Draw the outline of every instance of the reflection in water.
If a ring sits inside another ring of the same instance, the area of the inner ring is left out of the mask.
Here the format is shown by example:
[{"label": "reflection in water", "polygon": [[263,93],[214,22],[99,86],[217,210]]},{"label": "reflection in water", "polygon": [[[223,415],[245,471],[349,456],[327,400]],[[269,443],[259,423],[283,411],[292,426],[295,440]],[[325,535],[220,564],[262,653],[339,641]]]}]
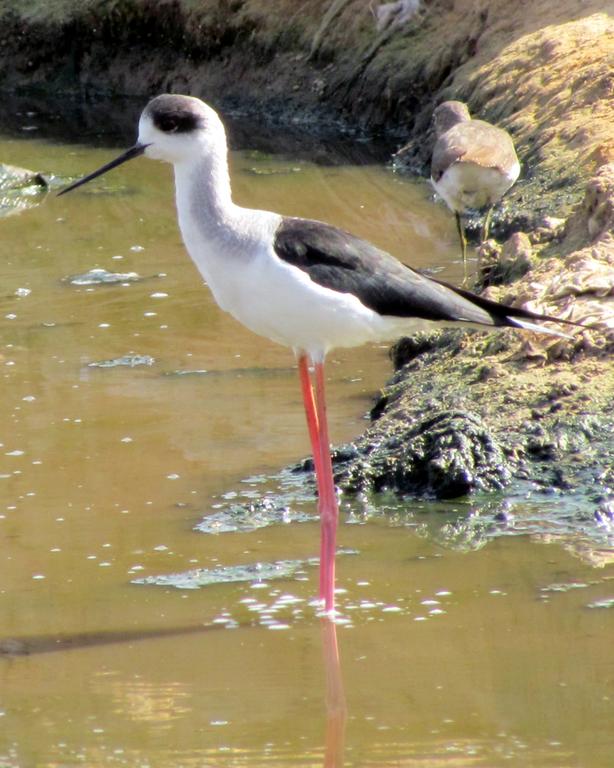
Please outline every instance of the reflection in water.
[{"label": "reflection in water", "polygon": [[[119,715],[124,716],[135,722],[151,723],[155,725],[156,729],[163,728],[171,722],[184,717],[192,711],[190,687],[186,682],[169,681],[164,685],[140,679],[105,680],[99,689],[106,694],[110,694],[113,700],[113,708]],[[92,689],[97,693],[97,687],[95,682]]]},{"label": "reflection in water", "polygon": [[343,758],[347,709],[337,640],[336,627],[335,621],[325,617],[321,620],[321,633],[324,665],[326,680],[326,728],[324,768],[340,768],[343,764]]}]

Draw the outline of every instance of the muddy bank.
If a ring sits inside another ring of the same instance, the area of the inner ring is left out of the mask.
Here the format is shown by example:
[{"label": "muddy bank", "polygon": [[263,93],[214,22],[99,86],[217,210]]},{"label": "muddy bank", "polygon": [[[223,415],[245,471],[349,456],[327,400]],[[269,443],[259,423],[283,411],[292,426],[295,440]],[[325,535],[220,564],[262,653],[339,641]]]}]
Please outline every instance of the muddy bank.
[{"label": "muddy bank", "polygon": [[522,176],[497,215],[494,231],[506,244],[488,243],[482,252],[483,272],[477,277],[489,296],[587,324],[588,330],[574,330],[571,343],[527,333],[446,334],[400,342],[395,351],[398,372],[375,407],[373,424],[360,439],[337,453],[338,482],[351,491],[387,488],[405,493],[450,497],[530,481],[549,494],[561,491],[583,493],[598,515],[611,515],[613,379],[610,356],[614,347],[614,163],[612,54],[614,23],[602,0],[570,0],[522,5],[506,0],[480,4],[470,0],[431,0],[403,22],[378,26],[373,4],[359,0],[239,0],[235,2],[127,0],[119,5],[95,0],[21,3],[5,0],[1,4],[0,88],[15,92],[36,88],[70,93],[87,102],[101,93],[145,97],[163,91],[190,92],[224,107],[258,112],[270,120],[306,122],[397,138],[396,167],[426,172],[433,140],[429,124],[433,106],[446,97],[466,100],[473,114],[504,126],[513,134],[523,168]]}]

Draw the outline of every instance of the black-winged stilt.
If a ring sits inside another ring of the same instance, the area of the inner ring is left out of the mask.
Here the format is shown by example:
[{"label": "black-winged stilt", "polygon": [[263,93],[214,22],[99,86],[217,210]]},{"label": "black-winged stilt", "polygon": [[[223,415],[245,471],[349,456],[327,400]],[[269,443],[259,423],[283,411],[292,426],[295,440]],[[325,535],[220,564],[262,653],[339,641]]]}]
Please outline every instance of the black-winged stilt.
[{"label": "black-winged stilt", "polygon": [[138,155],[173,163],[179,225],[188,252],[220,306],[251,330],[295,350],[316,472],[321,522],[320,578],[319,595],[328,613],[334,608],[335,557],[338,508],[332,468],[325,406],[324,362],[327,352],[335,347],[351,347],[371,341],[384,341],[436,323],[482,326],[509,326],[565,335],[532,322],[557,319],[512,307],[508,307],[419,274],[364,240],[325,223],[239,207],[232,201],[225,131],[217,112],[195,97],[162,94],[151,101],[141,113],[137,143],[122,155],[61,191],[70,191]]},{"label": "black-winged stilt", "polygon": [[464,265],[466,261],[466,240],[461,214],[468,210],[488,207],[482,232],[482,241],[487,240],[493,207],[514,184],[520,173],[520,166],[511,137],[506,131],[485,121],[472,119],[466,105],[459,101],[445,101],[435,109],[433,115],[433,125],[437,138],[433,151],[431,163],[431,184],[455,215]]}]

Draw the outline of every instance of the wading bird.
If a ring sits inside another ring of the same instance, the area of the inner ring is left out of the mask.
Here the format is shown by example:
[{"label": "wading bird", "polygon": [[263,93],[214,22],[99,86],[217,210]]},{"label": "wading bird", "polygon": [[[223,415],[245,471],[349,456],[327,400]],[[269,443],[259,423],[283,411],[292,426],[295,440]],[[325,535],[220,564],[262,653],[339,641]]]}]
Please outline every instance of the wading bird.
[{"label": "wading bird", "polygon": [[468,210],[487,208],[482,233],[482,242],[487,241],[493,207],[514,184],[520,174],[520,166],[511,137],[506,131],[487,122],[472,119],[466,105],[459,101],[445,101],[435,109],[433,115],[433,125],[437,139],[433,151],[431,163],[431,184],[455,215],[464,265],[466,264],[466,239],[461,214]]},{"label": "wading bird", "polygon": [[328,613],[334,608],[335,559],[338,506],[334,483],[326,415],[324,365],[325,356],[332,348],[357,346],[367,342],[392,340],[415,330],[439,323],[478,326],[509,326],[566,335],[540,326],[536,322],[557,319],[521,309],[508,307],[419,274],[371,244],[347,232],[321,222],[240,207],[232,201],[224,125],[215,111],[196,97],[163,94],[150,101],[140,117],[137,143],[116,159],[64,189],[61,195],[140,155],[171,163],[174,167],[178,221],[186,248],[219,305],[252,331],[291,348],[296,356],[316,474],[321,531],[319,595]]}]

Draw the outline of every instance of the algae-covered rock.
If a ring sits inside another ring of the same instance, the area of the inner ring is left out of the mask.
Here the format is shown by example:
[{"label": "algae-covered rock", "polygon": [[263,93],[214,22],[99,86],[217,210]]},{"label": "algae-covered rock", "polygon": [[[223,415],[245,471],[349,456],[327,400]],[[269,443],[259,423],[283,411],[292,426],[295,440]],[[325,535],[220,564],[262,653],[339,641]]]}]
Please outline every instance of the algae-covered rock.
[{"label": "algae-covered rock", "polygon": [[443,499],[455,498],[477,491],[488,491],[503,488],[511,480],[513,463],[497,439],[475,413],[441,410],[415,422],[398,420],[381,434],[379,430],[369,430],[354,443],[354,450],[341,449],[334,454],[335,478],[345,491],[354,492],[392,490],[402,494],[423,495]]}]

